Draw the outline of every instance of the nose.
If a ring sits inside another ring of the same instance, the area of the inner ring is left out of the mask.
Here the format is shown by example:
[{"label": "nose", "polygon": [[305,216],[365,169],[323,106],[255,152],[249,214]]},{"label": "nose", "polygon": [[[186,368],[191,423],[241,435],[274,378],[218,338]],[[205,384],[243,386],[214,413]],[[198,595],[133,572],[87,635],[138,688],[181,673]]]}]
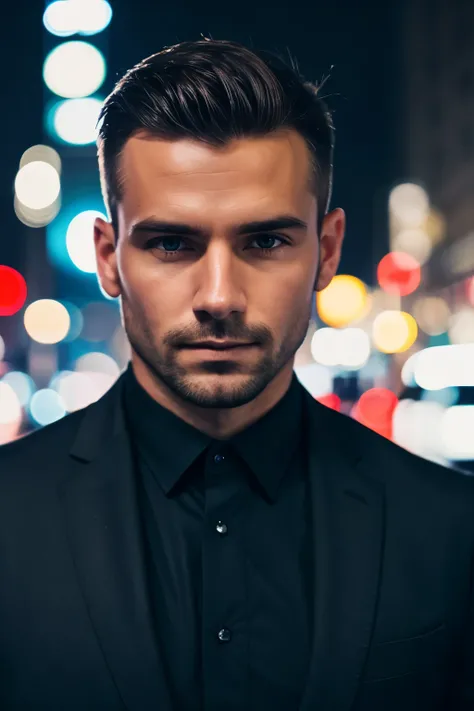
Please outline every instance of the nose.
[{"label": "nose", "polygon": [[206,253],[200,261],[197,279],[197,287],[192,308],[196,312],[205,312],[215,319],[224,320],[234,312],[244,313],[246,306],[246,300],[242,284],[242,270],[236,257],[233,253],[230,245],[222,242],[208,245]]}]

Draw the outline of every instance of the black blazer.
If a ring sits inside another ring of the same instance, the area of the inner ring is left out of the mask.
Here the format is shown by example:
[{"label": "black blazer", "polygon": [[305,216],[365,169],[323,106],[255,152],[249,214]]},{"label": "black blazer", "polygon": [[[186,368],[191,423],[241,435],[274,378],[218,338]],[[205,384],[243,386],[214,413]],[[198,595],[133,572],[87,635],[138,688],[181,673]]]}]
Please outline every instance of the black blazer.
[{"label": "black blazer", "polygon": [[[301,711],[474,711],[474,637],[472,572],[474,540],[474,479],[416,457],[346,417],[319,404],[305,395],[310,439],[310,472],[314,517],[315,579],[313,650]],[[130,447],[121,406],[122,377],[100,401],[25,438],[0,448],[0,709],[34,711],[171,711],[160,660],[152,635]]]}]

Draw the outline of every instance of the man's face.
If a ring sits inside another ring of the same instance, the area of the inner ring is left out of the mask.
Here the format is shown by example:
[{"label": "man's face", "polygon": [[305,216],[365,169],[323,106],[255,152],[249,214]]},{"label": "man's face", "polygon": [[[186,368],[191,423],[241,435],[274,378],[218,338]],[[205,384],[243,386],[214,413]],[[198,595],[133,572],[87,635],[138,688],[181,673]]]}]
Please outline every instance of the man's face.
[{"label": "man's face", "polygon": [[[115,248],[111,226],[98,220],[95,236],[99,275],[102,287],[112,297],[120,296],[125,329],[133,351],[155,378],[184,400],[204,408],[232,408],[254,400],[283,369],[292,370],[294,357],[305,336],[311,314],[316,278],[319,272],[318,290],[327,286],[337,268],[344,229],[344,213],[339,210],[326,217],[322,245],[318,246],[316,200],[310,189],[310,155],[304,140],[297,132],[289,131],[257,138],[236,139],[219,149],[193,140],[167,141],[140,134],[127,141],[120,159],[120,174],[123,180],[123,197],[118,209],[119,232]],[[201,341],[225,339],[253,345],[226,351],[211,351],[188,346]]]}]

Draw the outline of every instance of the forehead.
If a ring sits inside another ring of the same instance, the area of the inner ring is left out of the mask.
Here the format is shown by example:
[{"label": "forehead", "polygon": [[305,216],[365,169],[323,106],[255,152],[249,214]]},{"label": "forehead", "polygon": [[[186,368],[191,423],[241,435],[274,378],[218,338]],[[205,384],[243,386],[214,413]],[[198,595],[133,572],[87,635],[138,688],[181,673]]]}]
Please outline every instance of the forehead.
[{"label": "forehead", "polygon": [[182,218],[200,219],[211,211],[214,219],[230,217],[237,220],[240,212],[247,219],[249,211],[287,211],[307,212],[315,201],[311,191],[311,166],[310,153],[305,141],[297,132],[287,131],[259,137],[234,139],[223,146],[215,147],[196,140],[186,139],[171,141],[142,134],[131,137],[124,146],[119,163],[119,170],[122,189],[121,210],[126,218],[146,217],[148,213],[161,213]]}]

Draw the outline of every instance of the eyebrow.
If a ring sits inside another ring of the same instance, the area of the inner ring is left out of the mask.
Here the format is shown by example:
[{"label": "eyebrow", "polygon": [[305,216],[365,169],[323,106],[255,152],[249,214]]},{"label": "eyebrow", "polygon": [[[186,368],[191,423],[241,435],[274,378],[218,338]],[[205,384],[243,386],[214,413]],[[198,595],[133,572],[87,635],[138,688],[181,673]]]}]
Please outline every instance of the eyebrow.
[{"label": "eyebrow", "polygon": [[[255,233],[264,231],[269,232],[282,229],[307,229],[308,226],[306,222],[292,215],[280,215],[273,218],[262,220],[257,220],[238,225],[233,229],[234,233],[239,235]],[[205,236],[207,232],[201,227],[184,223],[158,220],[152,217],[143,220],[132,226],[130,231],[130,235],[142,232],[158,232],[164,234],[180,234],[192,236]]]}]

